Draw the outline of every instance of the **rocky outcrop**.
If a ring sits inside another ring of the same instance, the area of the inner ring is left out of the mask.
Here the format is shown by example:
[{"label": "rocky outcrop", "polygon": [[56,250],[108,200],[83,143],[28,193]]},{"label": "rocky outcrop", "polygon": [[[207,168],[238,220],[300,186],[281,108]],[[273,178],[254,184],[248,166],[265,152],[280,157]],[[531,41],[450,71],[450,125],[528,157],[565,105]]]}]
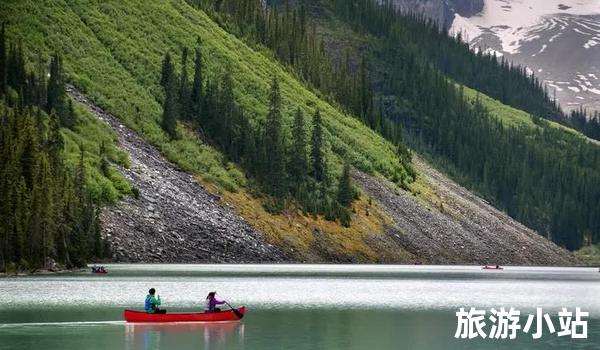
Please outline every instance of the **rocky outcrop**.
[{"label": "rocky outcrop", "polygon": [[388,234],[393,236],[405,250],[427,263],[442,264],[483,264],[542,265],[572,265],[578,263],[573,255],[498,210],[421,161],[416,160],[415,164],[420,175],[437,198],[441,199],[441,204],[434,204],[409,192],[401,190],[385,180],[358,172],[354,174],[355,179],[366,193],[381,203],[395,223],[387,228]]},{"label": "rocky outcrop", "polygon": [[447,0],[446,3],[448,8],[452,14],[456,13],[463,17],[470,17],[475,15],[479,13],[483,10],[484,6],[484,0]]},{"label": "rocky outcrop", "polygon": [[405,12],[419,13],[431,18],[441,24],[447,29],[452,25],[452,22],[456,13],[464,17],[470,17],[482,11],[484,6],[484,0],[392,0],[397,8]]},{"label": "rocky outcrop", "polygon": [[127,169],[123,168],[118,169],[139,192],[138,198],[129,197],[125,198],[117,204],[104,209],[101,216],[103,234],[110,244],[115,261],[134,262],[255,262],[284,261],[288,259],[278,248],[266,243],[262,234],[247,224],[245,220],[221,204],[219,199],[204,189],[193,176],[177,169],[160,155],[158,151],[117,119],[96,106],[77,90],[71,87],[67,89],[71,97],[84,105],[99,118],[108,123],[118,135],[120,146],[129,153],[131,166]]}]

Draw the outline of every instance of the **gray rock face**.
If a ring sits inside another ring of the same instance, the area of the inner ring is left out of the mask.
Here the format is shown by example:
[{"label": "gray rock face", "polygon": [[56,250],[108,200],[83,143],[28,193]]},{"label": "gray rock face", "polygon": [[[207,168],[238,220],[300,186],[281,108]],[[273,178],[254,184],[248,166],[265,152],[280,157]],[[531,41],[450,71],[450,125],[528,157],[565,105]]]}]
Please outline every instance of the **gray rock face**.
[{"label": "gray rock face", "polygon": [[451,10],[452,18],[454,13],[456,13],[464,17],[467,17],[475,15],[479,13],[483,10],[484,4],[484,0],[446,0],[447,7]]},{"label": "gray rock face", "polygon": [[549,241],[488,204],[424,163],[416,160],[417,169],[443,203],[443,207],[435,207],[410,193],[399,189],[383,180],[358,172],[354,174],[355,179],[366,193],[381,203],[394,222],[388,229],[388,234],[395,237],[401,247],[423,261],[436,264],[482,264],[545,265],[574,265],[576,261],[572,254]]},{"label": "gray rock face", "polygon": [[73,98],[86,106],[95,115],[109,124],[118,135],[120,146],[129,153],[131,164],[129,169],[119,169],[122,173],[139,191],[139,199],[128,197],[117,204],[104,209],[101,216],[103,233],[110,243],[114,260],[126,262],[200,263],[215,262],[264,262],[289,260],[280,250],[265,241],[262,234],[254,229],[242,218],[223,206],[216,197],[208,192],[191,175],[177,169],[162,157],[157,150],[142,139],[133,131],[121,124],[119,120],[96,106],[78,91],[70,87],[68,92]]},{"label": "gray rock face", "polygon": [[462,16],[467,17],[477,14],[482,10],[484,5],[483,0],[392,0],[396,7],[405,12],[420,13],[428,17],[433,19],[444,26],[445,28],[449,28],[456,12]]}]

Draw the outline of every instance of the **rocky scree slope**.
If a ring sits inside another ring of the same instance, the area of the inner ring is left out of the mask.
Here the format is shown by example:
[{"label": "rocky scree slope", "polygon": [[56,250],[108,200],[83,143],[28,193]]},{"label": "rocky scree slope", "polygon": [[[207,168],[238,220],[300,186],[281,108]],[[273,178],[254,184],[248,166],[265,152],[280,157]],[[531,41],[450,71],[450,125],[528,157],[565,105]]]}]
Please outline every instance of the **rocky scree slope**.
[{"label": "rocky scree slope", "polygon": [[476,196],[421,160],[415,159],[415,167],[433,195],[435,202],[423,196],[415,196],[409,192],[398,189],[392,184],[383,179],[373,177],[357,171],[353,176],[367,194],[382,204],[393,220],[393,225],[387,226],[388,234],[395,236],[400,245],[408,252],[420,258],[423,262],[437,264],[479,264],[548,265],[567,266],[577,264],[577,260],[571,253],[548,240],[493,207],[482,199]]},{"label": "rocky scree slope", "polygon": [[[289,261],[290,257],[282,252],[287,247],[275,247],[264,240],[263,234],[254,229],[216,196],[210,193],[192,176],[177,169],[162,157],[157,150],[126,127],[116,118],[95,105],[71,86],[68,93],[98,117],[108,123],[117,133],[121,147],[130,154],[131,168],[118,168],[139,192],[139,198],[128,197],[116,205],[105,208],[101,216],[104,235],[111,245],[114,260],[132,262],[273,262]],[[383,179],[356,171],[353,176],[363,192],[379,203],[392,220],[380,240],[385,241],[385,256],[395,250],[400,254],[392,260],[399,263],[420,263],[452,264],[457,263],[498,264],[572,265],[578,263],[572,255],[514,220],[452,181],[420,160],[416,160],[415,165],[427,187],[443,204],[436,204],[424,197],[403,190]],[[336,256],[327,254],[326,242],[324,247],[315,247],[319,261],[339,261]]]},{"label": "rocky scree slope", "polygon": [[162,157],[158,151],[124,125],[115,117],[105,112],[91,102],[75,88],[69,86],[68,91],[71,97],[84,105],[99,118],[108,123],[117,133],[120,146],[129,153],[131,164],[129,169],[118,167],[125,177],[139,192],[138,198],[128,197],[117,204],[104,209],[101,216],[103,234],[110,244],[114,260],[128,262],[198,263],[203,262],[257,262],[284,261],[288,258],[277,248],[267,243],[260,232],[256,231],[241,218],[219,202],[219,198],[206,191],[200,183],[191,175],[177,169]]}]

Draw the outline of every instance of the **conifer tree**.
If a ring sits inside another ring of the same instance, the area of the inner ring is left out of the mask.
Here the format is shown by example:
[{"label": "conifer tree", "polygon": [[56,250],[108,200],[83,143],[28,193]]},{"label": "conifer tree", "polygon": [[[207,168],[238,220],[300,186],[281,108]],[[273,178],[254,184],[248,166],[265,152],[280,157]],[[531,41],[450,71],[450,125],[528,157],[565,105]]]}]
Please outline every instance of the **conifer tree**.
[{"label": "conifer tree", "polygon": [[51,59],[50,68],[50,75],[48,83],[46,111],[49,113],[54,109],[61,119],[65,114],[65,84],[62,69],[62,60],[58,55],[54,55]]},{"label": "conifer tree", "polygon": [[267,168],[266,181],[271,193],[277,198],[284,198],[287,186],[285,167],[285,152],[283,140],[281,106],[281,98],[278,80],[274,77],[272,83],[269,101],[269,111],[266,122],[265,129],[265,149],[267,153]]},{"label": "conifer tree", "polygon": [[183,49],[181,63],[181,73],[179,78],[178,95],[179,114],[182,119],[191,119],[190,93],[189,82],[187,67],[188,50],[186,46]]},{"label": "conifer tree", "polygon": [[100,159],[100,170],[102,174],[107,178],[110,174],[110,170],[109,172],[110,167],[106,146],[104,141],[102,141],[100,147],[99,151]]},{"label": "conifer tree", "polygon": [[202,112],[203,96],[203,68],[201,47],[197,47],[195,51],[194,70],[194,77],[191,90],[190,101],[190,110],[193,117],[197,122],[199,116]]},{"label": "conifer tree", "polygon": [[216,138],[221,144],[223,149],[231,156],[232,154],[232,131],[236,110],[234,92],[234,83],[232,77],[231,66],[228,65],[222,77],[218,97],[218,119],[213,120],[213,126],[216,130]]},{"label": "conifer tree", "polygon": [[351,183],[350,168],[350,162],[345,162],[345,163],[341,177],[339,181],[338,191],[337,196],[337,200],[342,206],[346,207],[350,207],[354,199],[355,195],[354,190]]},{"label": "conifer tree", "polygon": [[311,149],[311,153],[312,169],[311,173],[314,179],[318,182],[324,181],[326,176],[325,171],[325,164],[323,152],[323,138],[322,121],[319,109],[317,109],[313,117],[312,126]]},{"label": "conifer tree", "polygon": [[244,142],[244,152],[242,162],[244,166],[248,171],[251,176],[256,177],[258,176],[258,151],[256,143],[256,138],[255,131],[247,120],[244,120],[243,134]]},{"label": "conifer tree", "polygon": [[62,157],[61,157],[64,146],[64,142],[60,129],[58,118],[55,112],[51,112],[50,117],[49,124],[47,141],[47,145],[51,166],[55,171],[54,175],[58,175],[57,169],[61,166],[62,162]]},{"label": "conifer tree", "polygon": [[66,128],[73,129],[75,125],[76,121],[76,114],[74,108],[73,103],[71,99],[68,99],[67,103],[66,104],[66,108],[63,108],[63,113],[60,117],[59,115],[60,124],[61,126]]},{"label": "conifer tree", "polygon": [[171,80],[174,73],[174,69],[171,57],[170,52],[166,52],[164,59],[163,57],[161,72],[160,85],[165,89],[166,89]]},{"label": "conifer tree", "polygon": [[168,74],[168,81],[165,89],[166,95],[165,100],[163,104],[163,112],[162,116],[161,125],[163,129],[171,139],[175,139],[177,135],[176,131],[176,127],[178,112],[178,104],[177,100],[178,94],[178,90],[176,86],[174,74]]},{"label": "conifer tree", "polygon": [[5,29],[5,25],[3,22],[0,31],[0,94],[2,94],[6,91],[7,77],[7,51],[6,44]]},{"label": "conifer tree", "polygon": [[307,144],[304,116],[302,111],[299,107],[295,113],[292,132],[293,142],[290,158],[290,173],[294,180],[295,185],[301,184],[308,173]]}]

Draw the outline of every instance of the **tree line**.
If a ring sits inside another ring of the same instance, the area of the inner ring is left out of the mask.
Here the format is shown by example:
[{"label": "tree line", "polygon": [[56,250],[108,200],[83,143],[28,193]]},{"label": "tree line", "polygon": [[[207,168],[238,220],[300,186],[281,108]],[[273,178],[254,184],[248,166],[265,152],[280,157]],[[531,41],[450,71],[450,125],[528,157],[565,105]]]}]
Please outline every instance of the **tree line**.
[{"label": "tree line", "polygon": [[351,182],[350,165],[346,163],[340,177],[336,179],[327,162],[324,150],[324,128],[319,109],[315,110],[310,122],[310,130],[303,111],[299,109],[294,113],[292,129],[286,131],[283,122],[282,99],[277,78],[273,77],[269,94],[268,115],[254,125],[235,100],[233,79],[229,68],[214,80],[207,79],[202,57],[201,44],[195,49],[193,77],[191,81],[187,71],[189,50],[185,48],[181,52],[180,74],[176,73],[174,59],[169,51],[163,59],[160,83],[164,90],[163,114],[161,124],[166,133],[172,138],[177,138],[177,120],[188,123],[208,142],[222,151],[229,160],[241,165],[260,190],[269,196],[266,206],[271,212],[279,212],[289,205],[298,205],[307,213],[322,215],[329,220],[339,220],[345,227],[351,224],[351,205],[358,193]]},{"label": "tree line", "polygon": [[86,174],[82,152],[77,166],[71,166],[65,162],[64,143],[60,128],[71,128],[75,125],[76,117],[71,101],[67,99],[61,58],[56,55],[51,58],[49,67],[40,54],[35,73],[27,71],[25,57],[21,46],[6,41],[4,25],[0,34],[0,257],[0,271],[31,270],[49,266],[50,259],[67,268],[82,266],[92,257],[103,257],[107,251],[100,235],[98,209],[86,187]]}]

